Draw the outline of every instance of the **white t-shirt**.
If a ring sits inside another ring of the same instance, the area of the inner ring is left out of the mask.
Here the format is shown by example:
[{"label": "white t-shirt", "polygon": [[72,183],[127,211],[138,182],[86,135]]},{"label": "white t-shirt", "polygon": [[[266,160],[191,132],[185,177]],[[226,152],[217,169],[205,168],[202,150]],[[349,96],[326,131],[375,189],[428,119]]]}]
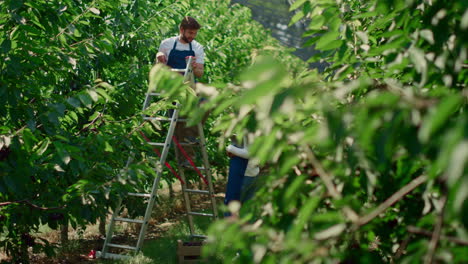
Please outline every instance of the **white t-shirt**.
[{"label": "white t-shirt", "polygon": [[246,159],[248,159],[248,162],[246,170],[244,175],[248,177],[256,177],[259,173],[260,170],[258,165],[258,161],[254,158],[249,158],[249,155],[247,145],[242,148],[237,147],[233,145],[229,145],[226,150],[231,153],[239,157]]},{"label": "white t-shirt", "polygon": [[[161,52],[165,54],[168,60],[170,53],[174,46],[174,42],[177,40],[176,50],[180,50],[182,51],[186,50],[190,50],[190,45],[187,43],[181,43],[179,39],[179,36],[174,37],[168,38],[162,41],[159,48],[159,52]],[[200,64],[204,64],[204,58],[205,56],[203,46],[195,40],[191,41],[192,46],[192,50],[194,51],[196,59],[196,62]]]}]

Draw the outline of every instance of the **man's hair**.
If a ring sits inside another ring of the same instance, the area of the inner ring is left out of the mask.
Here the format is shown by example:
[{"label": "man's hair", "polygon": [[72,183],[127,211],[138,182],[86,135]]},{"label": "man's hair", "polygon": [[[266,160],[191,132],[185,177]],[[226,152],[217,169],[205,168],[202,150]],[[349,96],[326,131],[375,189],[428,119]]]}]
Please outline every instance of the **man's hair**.
[{"label": "man's hair", "polygon": [[181,22],[180,27],[182,29],[193,29],[197,30],[200,29],[201,26],[200,25],[193,17],[187,16],[186,17],[185,16]]}]

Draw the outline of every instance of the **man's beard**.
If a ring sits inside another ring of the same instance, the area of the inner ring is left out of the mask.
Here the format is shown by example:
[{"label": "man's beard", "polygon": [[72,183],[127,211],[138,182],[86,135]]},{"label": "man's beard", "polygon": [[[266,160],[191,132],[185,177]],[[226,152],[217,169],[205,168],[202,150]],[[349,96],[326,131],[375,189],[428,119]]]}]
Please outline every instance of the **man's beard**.
[{"label": "man's beard", "polygon": [[182,40],[187,43],[190,43],[192,41],[188,39],[185,35],[186,34],[182,34]]}]

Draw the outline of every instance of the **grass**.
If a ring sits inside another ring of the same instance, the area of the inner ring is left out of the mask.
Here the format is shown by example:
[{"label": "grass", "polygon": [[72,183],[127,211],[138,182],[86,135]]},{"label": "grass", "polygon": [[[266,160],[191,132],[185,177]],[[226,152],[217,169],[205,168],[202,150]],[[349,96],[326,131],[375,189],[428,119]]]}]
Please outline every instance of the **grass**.
[{"label": "grass", "polygon": [[[154,239],[146,240],[143,245],[142,252],[128,260],[123,260],[119,261],[100,259],[94,263],[105,264],[115,263],[126,264],[136,264],[165,263],[169,264],[174,263],[178,263],[177,256],[177,240],[190,241],[190,233],[188,223],[185,216],[172,223],[168,229],[162,234],[165,236]],[[196,234],[206,234],[206,230],[211,222],[211,218],[206,217],[194,216],[194,228]]]}]

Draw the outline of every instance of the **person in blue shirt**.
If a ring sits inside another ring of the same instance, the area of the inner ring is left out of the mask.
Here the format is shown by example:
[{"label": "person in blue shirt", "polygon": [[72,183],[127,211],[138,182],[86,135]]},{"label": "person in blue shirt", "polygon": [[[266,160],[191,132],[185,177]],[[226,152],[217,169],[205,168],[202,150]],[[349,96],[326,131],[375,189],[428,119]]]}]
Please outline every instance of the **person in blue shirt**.
[{"label": "person in blue shirt", "polygon": [[[237,138],[233,137],[231,138],[232,144],[226,148],[227,153],[230,158],[229,163],[229,171],[224,203],[226,205],[233,201],[237,201],[241,203],[244,203],[253,197],[256,190],[256,179],[259,174],[260,169],[259,168],[257,159],[250,157],[246,138],[243,139],[243,142],[237,142]],[[224,217],[230,217],[232,213],[226,212]]]}]

